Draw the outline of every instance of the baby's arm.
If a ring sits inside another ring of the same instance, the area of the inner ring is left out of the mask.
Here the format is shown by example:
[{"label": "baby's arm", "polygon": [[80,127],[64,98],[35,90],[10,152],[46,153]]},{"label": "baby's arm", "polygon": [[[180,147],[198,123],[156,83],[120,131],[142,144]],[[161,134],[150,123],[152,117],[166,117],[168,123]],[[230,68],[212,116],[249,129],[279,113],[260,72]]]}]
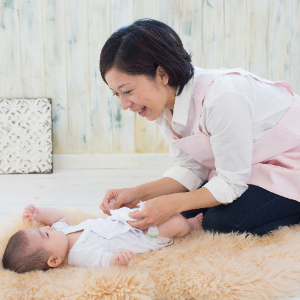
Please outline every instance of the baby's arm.
[{"label": "baby's arm", "polygon": [[135,254],[133,251],[129,250],[121,250],[121,251],[111,256],[110,260],[109,261],[109,266],[127,265],[129,262],[130,261],[131,261]]},{"label": "baby's arm", "polygon": [[69,222],[67,216],[61,211],[57,209],[40,207],[38,208],[33,205],[30,205],[26,206],[23,213],[23,217],[29,219],[27,220],[31,221],[35,220],[43,223],[50,226],[54,223],[57,222],[63,222],[68,224],[69,226]]}]

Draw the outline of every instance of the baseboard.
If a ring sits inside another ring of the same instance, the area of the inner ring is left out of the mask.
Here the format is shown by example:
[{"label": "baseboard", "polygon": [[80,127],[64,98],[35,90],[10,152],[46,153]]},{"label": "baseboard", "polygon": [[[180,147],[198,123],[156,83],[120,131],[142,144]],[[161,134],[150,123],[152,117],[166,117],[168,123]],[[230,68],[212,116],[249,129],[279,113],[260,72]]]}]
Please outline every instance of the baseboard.
[{"label": "baseboard", "polygon": [[174,163],[168,154],[53,154],[53,169],[70,169],[74,168],[91,169],[134,169],[143,168],[154,169],[161,168],[166,169],[172,166]]}]

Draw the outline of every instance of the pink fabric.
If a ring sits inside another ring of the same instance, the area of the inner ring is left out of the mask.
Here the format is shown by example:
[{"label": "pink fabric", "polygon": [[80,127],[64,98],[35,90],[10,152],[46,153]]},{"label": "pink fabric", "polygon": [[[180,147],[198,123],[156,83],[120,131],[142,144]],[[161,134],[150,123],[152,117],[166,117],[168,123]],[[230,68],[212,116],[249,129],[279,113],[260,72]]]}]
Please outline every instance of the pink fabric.
[{"label": "pink fabric", "polygon": [[217,175],[214,156],[210,143],[210,137],[204,134],[199,124],[205,94],[207,89],[217,77],[228,74],[237,74],[243,76],[251,76],[255,79],[264,83],[282,86],[288,90],[294,96],[292,104],[290,108],[278,124],[271,129],[259,140],[253,144],[252,162],[251,177],[247,183],[259,186],[282,196],[295,200],[300,201],[300,96],[294,94],[290,83],[286,82],[274,82],[263,79],[251,73],[239,68],[235,69],[225,69],[215,70],[202,76],[198,82],[194,93],[195,111],[194,121],[193,125],[194,129],[194,135],[184,138],[179,139],[172,135],[173,141],[183,150],[199,162],[212,170],[209,175],[208,180]]}]

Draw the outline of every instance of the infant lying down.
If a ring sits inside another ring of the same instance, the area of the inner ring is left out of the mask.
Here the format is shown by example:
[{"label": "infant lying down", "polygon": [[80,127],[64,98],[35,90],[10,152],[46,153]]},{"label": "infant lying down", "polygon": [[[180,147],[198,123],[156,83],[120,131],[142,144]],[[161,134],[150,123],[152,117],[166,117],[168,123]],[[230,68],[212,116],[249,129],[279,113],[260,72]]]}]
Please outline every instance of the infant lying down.
[{"label": "infant lying down", "polygon": [[[197,230],[201,228],[203,216],[202,214],[190,219],[186,219],[180,214],[175,214],[165,222],[157,226],[153,226],[146,230],[137,229],[129,225],[126,221],[134,220],[127,215],[130,212],[138,210],[136,209],[123,208],[115,210],[110,210],[112,215],[106,218],[89,219],[75,226],[69,226],[69,222],[67,217],[62,211],[52,208],[38,208],[33,205],[29,205],[24,209],[23,217],[31,221],[35,220],[43,223],[49,226],[38,228],[27,228],[16,233],[10,238],[5,250],[2,261],[4,268],[19,273],[23,273],[35,270],[46,270],[57,267],[61,265],[90,266],[104,267],[122,265],[127,265],[136,253],[144,253],[153,250],[158,250],[173,243],[173,237],[178,238],[185,236],[192,230]],[[145,205],[142,202],[140,209]]]}]

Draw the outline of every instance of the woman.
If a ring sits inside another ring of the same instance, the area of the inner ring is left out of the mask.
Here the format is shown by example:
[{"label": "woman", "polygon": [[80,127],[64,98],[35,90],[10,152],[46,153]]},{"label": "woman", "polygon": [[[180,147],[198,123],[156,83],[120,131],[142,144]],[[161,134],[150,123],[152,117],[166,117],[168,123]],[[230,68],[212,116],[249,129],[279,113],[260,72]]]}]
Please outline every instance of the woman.
[{"label": "woman", "polygon": [[286,226],[300,223],[300,149],[300,97],[292,92],[291,84],[284,82],[276,83],[262,79],[241,69],[204,70],[193,66],[189,54],[185,51],[178,35],[167,25],[158,21],[146,19],[136,21],[130,26],[121,28],[108,39],[102,50],[100,58],[100,71],[103,79],[121,103],[122,110],[128,109],[151,121],[155,121],[160,127],[164,137],[169,144],[170,154],[175,162],[175,166],[167,171],[162,179],[132,188],[108,190],[100,207],[105,213],[109,214],[109,200],[116,198],[113,208],[125,207],[134,208],[139,201],[147,201],[145,210],[131,213],[130,217],[141,220],[129,223],[134,227],[145,229],[151,226],[160,224],[179,211],[186,217],[191,217],[205,211],[203,222],[204,229],[216,232],[246,232],[263,235],[281,226]]}]

